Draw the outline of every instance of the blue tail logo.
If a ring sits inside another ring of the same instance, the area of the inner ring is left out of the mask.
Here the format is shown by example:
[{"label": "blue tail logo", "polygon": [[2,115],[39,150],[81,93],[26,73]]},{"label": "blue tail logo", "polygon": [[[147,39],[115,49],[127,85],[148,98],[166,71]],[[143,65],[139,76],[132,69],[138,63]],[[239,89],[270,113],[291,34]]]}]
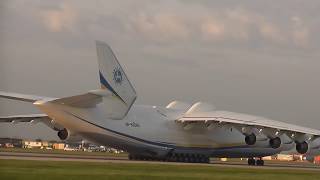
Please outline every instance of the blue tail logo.
[{"label": "blue tail logo", "polygon": [[118,67],[116,67],[113,71],[113,79],[116,84],[121,84],[123,80],[121,69]]}]

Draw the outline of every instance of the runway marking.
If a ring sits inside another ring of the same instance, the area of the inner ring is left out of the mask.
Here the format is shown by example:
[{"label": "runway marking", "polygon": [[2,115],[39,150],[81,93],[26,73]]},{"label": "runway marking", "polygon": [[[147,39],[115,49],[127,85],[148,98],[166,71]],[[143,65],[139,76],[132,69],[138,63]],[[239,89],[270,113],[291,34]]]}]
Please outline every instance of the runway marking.
[{"label": "runway marking", "polygon": [[219,167],[242,168],[272,169],[284,169],[301,170],[320,171],[320,165],[316,165],[307,163],[295,163],[297,164],[283,162],[279,163],[276,162],[266,161],[265,166],[247,166],[246,161],[232,162],[223,162],[215,160],[210,162],[212,163],[210,164],[189,163],[173,162],[149,161],[136,161],[130,160],[126,157],[112,156],[87,156],[77,155],[55,154],[28,153],[0,152],[0,159],[28,160],[47,161],[65,161],[88,162],[114,163],[151,164],[158,164],[181,165],[205,166]]}]

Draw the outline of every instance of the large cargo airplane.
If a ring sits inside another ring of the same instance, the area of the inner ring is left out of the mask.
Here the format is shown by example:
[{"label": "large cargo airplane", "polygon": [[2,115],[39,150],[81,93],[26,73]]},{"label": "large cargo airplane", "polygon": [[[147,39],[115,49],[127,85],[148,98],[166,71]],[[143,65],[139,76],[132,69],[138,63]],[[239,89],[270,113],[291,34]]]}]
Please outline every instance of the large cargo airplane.
[{"label": "large cargo airplane", "polygon": [[133,104],[137,97],[135,90],[111,49],[106,43],[97,41],[96,45],[99,64],[99,73],[101,88],[79,95],[62,98],[53,98],[5,92],[0,92],[0,97],[33,103],[37,107],[45,114],[35,114],[0,117],[0,122],[14,123],[25,122],[35,123],[42,122],[56,131],[61,140],[66,140],[77,136],[100,145],[104,145],[124,150],[129,153],[129,159],[150,160],[160,160],[186,162],[209,162],[209,157],[239,157],[248,158],[248,165],[263,165],[264,161],[260,158],[293,149],[297,152],[311,157],[320,153],[320,131],[318,130],[272,120],[266,118],[232,112],[216,110],[212,105],[201,102],[193,104],[177,101],[173,101],[165,107],[138,105]]}]

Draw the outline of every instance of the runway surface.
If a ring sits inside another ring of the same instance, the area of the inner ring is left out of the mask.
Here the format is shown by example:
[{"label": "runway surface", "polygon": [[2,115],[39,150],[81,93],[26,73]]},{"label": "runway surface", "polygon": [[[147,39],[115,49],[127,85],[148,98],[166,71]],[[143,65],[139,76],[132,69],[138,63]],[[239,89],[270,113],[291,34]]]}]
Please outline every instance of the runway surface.
[{"label": "runway surface", "polygon": [[148,161],[136,161],[130,160],[126,157],[116,156],[98,156],[76,155],[54,154],[32,153],[27,153],[5,152],[0,152],[0,159],[7,159],[28,160],[51,161],[67,161],[90,162],[113,163],[138,163],[161,164],[184,165],[193,165],[206,166],[221,167],[244,168],[282,169],[292,169],[320,171],[320,165],[318,165],[306,162],[289,162],[269,161],[265,161],[265,166],[261,167],[262,166],[248,166],[246,161],[232,161],[222,162],[218,160],[211,160],[210,164],[181,163],[179,162],[170,162]]}]

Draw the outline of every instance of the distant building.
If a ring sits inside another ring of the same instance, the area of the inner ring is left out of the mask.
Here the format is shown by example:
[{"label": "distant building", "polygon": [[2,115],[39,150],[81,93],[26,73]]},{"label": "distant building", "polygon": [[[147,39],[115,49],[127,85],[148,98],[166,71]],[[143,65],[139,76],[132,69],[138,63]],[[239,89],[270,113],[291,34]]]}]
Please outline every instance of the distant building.
[{"label": "distant building", "polygon": [[224,162],[228,161],[228,158],[220,158],[220,161]]},{"label": "distant building", "polygon": [[29,140],[25,140],[21,143],[23,144],[23,148],[35,148],[46,149],[52,145],[50,143],[46,141],[42,141],[36,140],[37,141]]},{"label": "distant building", "polygon": [[64,150],[67,151],[79,151],[80,150],[80,146],[75,144],[65,144],[65,146]]},{"label": "distant building", "polygon": [[296,161],[303,161],[304,157],[303,155],[299,154],[294,154],[293,156],[293,160]]},{"label": "distant building", "polygon": [[14,147],[20,147],[21,149],[22,145],[22,141],[21,139],[7,138],[0,138],[0,147],[7,147],[6,144],[8,145],[7,143],[11,144],[10,147],[11,147],[11,145]]},{"label": "distant building", "polygon": [[15,146],[11,143],[5,143],[4,146],[6,148],[13,148]]},{"label": "distant building", "polygon": [[266,156],[261,159],[265,160],[271,160],[275,159],[271,156]]},{"label": "distant building", "polygon": [[23,143],[23,148],[30,148],[28,149],[33,148],[41,148],[42,146],[42,142],[40,141],[34,141],[24,140]]},{"label": "distant building", "polygon": [[316,156],[314,159],[314,163],[316,164],[320,164],[320,156]]},{"label": "distant building", "polygon": [[277,156],[277,160],[284,161],[293,161],[294,160],[294,156],[293,155],[279,154]]},{"label": "distant building", "polygon": [[64,150],[65,146],[65,144],[63,143],[54,143],[52,146],[53,149],[62,150]]}]

